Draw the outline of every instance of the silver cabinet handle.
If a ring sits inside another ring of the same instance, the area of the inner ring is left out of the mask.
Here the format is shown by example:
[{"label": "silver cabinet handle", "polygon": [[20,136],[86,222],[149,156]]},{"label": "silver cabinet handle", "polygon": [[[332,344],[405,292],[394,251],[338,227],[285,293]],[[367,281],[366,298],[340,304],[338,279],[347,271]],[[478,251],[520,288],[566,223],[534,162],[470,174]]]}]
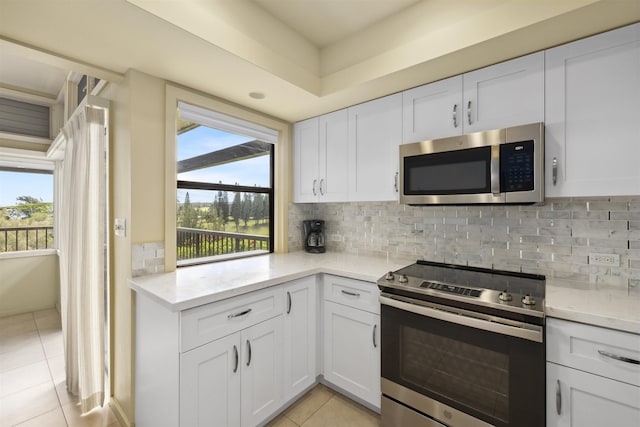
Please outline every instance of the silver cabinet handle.
[{"label": "silver cabinet handle", "polygon": [[345,290],[341,290],[342,293],[346,295],[357,297],[361,296],[360,295],[359,293],[347,291]]},{"label": "silver cabinet handle", "polygon": [[639,365],[640,365],[640,360],[638,360],[622,356],[617,355],[606,351],[600,350],[598,350],[598,353],[603,356],[609,358],[619,361],[632,364]]},{"label": "silver cabinet handle", "polygon": [[292,307],[292,303],[291,294],[288,290],[287,293],[287,299],[288,303],[287,314],[290,314]]},{"label": "silver cabinet handle", "polygon": [[556,391],[556,410],[558,415],[561,415],[562,407],[561,384],[560,386],[560,380],[557,380]]},{"label": "silver cabinet handle", "polygon": [[556,157],[554,157],[552,161],[552,180],[554,187],[557,183],[557,177],[558,161]]},{"label": "silver cabinet handle", "polygon": [[234,345],[233,348],[235,360],[235,366],[233,370],[233,373],[235,373],[238,371],[239,365],[239,355],[238,350],[236,345]]},{"label": "silver cabinet handle", "polygon": [[454,128],[456,128],[458,127],[457,122],[457,104],[454,104],[453,109],[453,124]]},{"label": "silver cabinet handle", "polygon": [[377,324],[374,324],[373,330],[373,334],[372,339],[374,348],[377,348],[376,336]]},{"label": "silver cabinet handle", "polygon": [[467,110],[468,124],[471,125],[472,123],[471,117],[472,113],[471,108],[472,104],[471,100],[468,101]]},{"label": "silver cabinet handle", "polygon": [[314,197],[315,196],[317,195],[316,189],[316,185],[317,181],[318,180],[314,179],[312,185],[312,189]]},{"label": "silver cabinet handle", "polygon": [[250,313],[253,310],[250,308],[238,313],[233,313],[228,315],[228,319],[236,318],[239,317],[244,316]]},{"label": "silver cabinet handle", "polygon": [[395,192],[398,192],[399,190],[399,182],[398,180],[399,176],[399,172],[396,172],[394,176],[394,186]]},{"label": "silver cabinet handle", "polygon": [[246,341],[248,353],[248,359],[246,363],[246,366],[250,366],[251,361],[252,357],[252,350],[251,345],[249,340]]},{"label": "silver cabinet handle", "polygon": [[323,182],[324,184],[324,178],[320,180],[319,187],[320,195],[324,195]]}]

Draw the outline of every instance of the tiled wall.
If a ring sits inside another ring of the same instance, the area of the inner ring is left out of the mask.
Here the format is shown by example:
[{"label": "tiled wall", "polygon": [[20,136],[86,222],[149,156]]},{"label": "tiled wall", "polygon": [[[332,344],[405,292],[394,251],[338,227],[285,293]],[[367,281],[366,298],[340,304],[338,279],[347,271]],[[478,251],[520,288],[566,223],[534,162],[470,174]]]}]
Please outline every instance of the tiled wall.
[{"label": "tiled wall", "polygon": [[152,243],[136,244],[132,245],[132,276],[135,277],[151,274],[164,272],[164,242],[150,242]]},{"label": "tiled wall", "polygon": [[[409,206],[392,202],[366,203],[292,204],[289,209],[289,251],[301,250],[303,241],[301,221],[305,219],[322,219],[326,221],[327,250],[331,251],[373,255],[395,259],[422,259],[483,267],[543,274],[566,286],[600,289],[615,293],[640,295],[640,197],[612,197],[583,199],[548,199],[543,206]],[[620,267],[606,267],[589,265],[589,253],[619,254]]]}]

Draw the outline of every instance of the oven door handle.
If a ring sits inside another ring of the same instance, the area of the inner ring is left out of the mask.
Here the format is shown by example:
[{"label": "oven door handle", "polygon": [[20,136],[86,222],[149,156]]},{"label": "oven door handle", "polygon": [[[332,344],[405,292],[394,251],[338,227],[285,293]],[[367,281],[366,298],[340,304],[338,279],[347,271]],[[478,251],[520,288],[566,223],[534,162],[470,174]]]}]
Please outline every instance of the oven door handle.
[{"label": "oven door handle", "polygon": [[403,297],[392,296],[384,292],[379,298],[381,304],[414,313],[420,315],[461,325],[491,332],[507,335],[532,341],[542,343],[544,338],[543,327],[536,325],[532,325],[488,315],[473,312],[473,316],[463,313],[462,310]]}]

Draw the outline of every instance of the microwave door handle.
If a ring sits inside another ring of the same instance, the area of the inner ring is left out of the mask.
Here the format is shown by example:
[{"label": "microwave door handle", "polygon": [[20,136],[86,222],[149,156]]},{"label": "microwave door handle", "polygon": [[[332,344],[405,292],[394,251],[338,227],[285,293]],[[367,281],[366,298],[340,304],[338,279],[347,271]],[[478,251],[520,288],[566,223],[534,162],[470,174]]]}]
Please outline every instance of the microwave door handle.
[{"label": "microwave door handle", "polygon": [[491,145],[491,160],[490,167],[491,191],[495,197],[500,194],[500,145]]}]

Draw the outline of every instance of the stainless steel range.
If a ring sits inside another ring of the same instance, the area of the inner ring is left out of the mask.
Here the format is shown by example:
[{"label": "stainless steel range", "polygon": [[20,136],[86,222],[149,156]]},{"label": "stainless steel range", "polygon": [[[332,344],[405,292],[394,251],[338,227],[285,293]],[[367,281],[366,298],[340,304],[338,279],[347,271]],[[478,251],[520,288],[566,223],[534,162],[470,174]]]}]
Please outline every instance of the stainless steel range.
[{"label": "stainless steel range", "polygon": [[544,276],[421,261],[384,276],[377,281],[381,291],[381,354],[382,426],[400,426],[453,427],[498,426],[539,427],[545,425],[545,409]]}]

